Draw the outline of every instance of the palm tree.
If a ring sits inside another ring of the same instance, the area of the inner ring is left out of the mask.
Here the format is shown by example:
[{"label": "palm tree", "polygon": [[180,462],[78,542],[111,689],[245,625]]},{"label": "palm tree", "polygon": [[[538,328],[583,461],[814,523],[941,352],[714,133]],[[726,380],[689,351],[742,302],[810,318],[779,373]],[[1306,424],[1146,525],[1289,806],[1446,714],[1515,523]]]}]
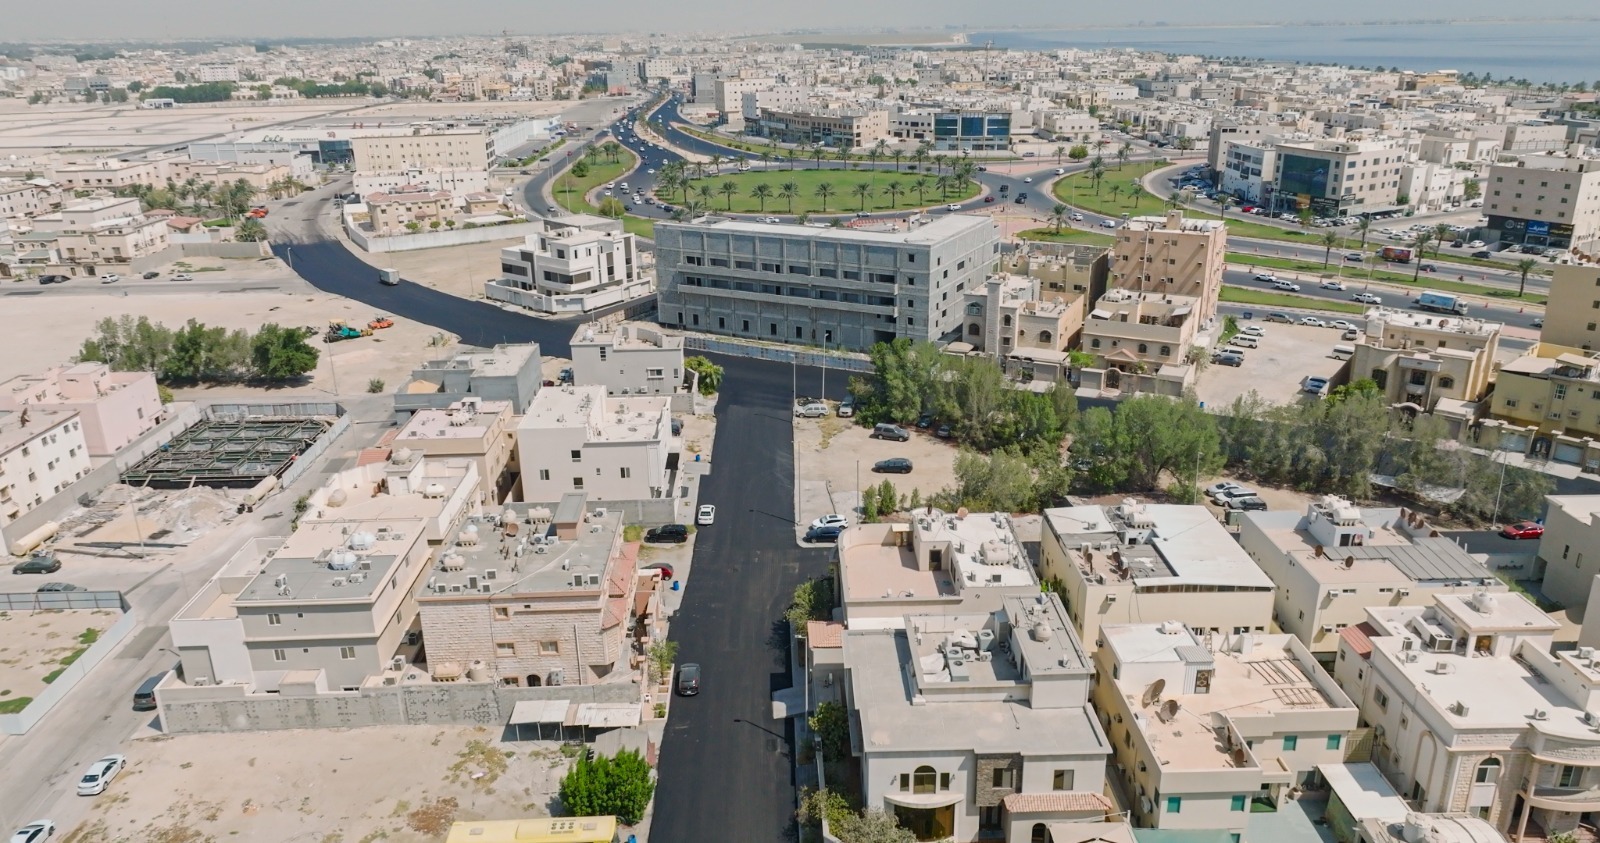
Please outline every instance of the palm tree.
[{"label": "palm tree", "polygon": [[905,188],[897,181],[890,181],[882,190],[883,194],[889,198],[889,205],[891,209],[897,206],[899,197],[905,192]]},{"label": "palm tree", "polygon": [[796,224],[803,225],[807,224],[810,219],[810,212],[802,211],[796,218]]},{"label": "palm tree", "polygon": [[1125,164],[1129,157],[1132,149],[1132,145],[1130,141],[1123,141],[1116,153],[1116,157],[1118,161],[1118,170],[1122,169],[1123,164]]},{"label": "palm tree", "polygon": [[764,214],[765,206],[765,201],[772,197],[773,193],[772,187],[765,183],[759,183],[751,189],[750,197],[758,199],[760,206],[760,211]]},{"label": "palm tree", "polygon": [[800,194],[800,187],[795,181],[787,181],[779,185],[777,197],[787,200],[789,213],[793,213],[793,200]]},{"label": "palm tree", "polygon": [[862,182],[855,185],[850,191],[860,199],[860,210],[865,212],[867,199],[872,196],[874,192],[871,183]]},{"label": "palm tree", "polygon": [[1113,183],[1108,190],[1111,200],[1115,206],[1117,202],[1118,198],[1124,190],[1123,186],[1119,183]]},{"label": "palm tree", "polygon": [[788,148],[783,151],[788,161],[789,170],[792,171],[795,169],[795,162],[800,152],[794,148]]},{"label": "palm tree", "polygon": [[821,169],[821,163],[825,153],[821,143],[813,143],[809,148],[810,157],[813,157],[816,163],[816,169]]},{"label": "palm tree", "polygon": [[1360,236],[1360,246],[1363,252],[1364,252],[1368,237],[1372,224],[1371,218],[1366,216],[1360,216],[1355,224],[1354,229]]},{"label": "palm tree", "polygon": [[1314,218],[1314,212],[1308,207],[1299,210],[1296,216],[1298,223],[1302,230],[1309,228]]},{"label": "palm tree", "polygon": [[1058,145],[1055,149],[1056,162],[1059,167],[1061,163],[1061,160],[1068,150],[1066,146],[1062,145]]},{"label": "palm tree", "polygon": [[941,174],[935,178],[933,186],[940,191],[942,198],[948,199],[948,193],[952,185],[952,179],[949,175]]},{"label": "palm tree", "polygon": [[1091,159],[1087,167],[1089,178],[1094,185],[1097,197],[1100,192],[1100,185],[1105,176],[1106,168],[1104,158],[1098,155]]},{"label": "palm tree", "polygon": [[868,156],[872,163],[874,170],[878,159],[885,154],[888,146],[886,140],[879,139],[875,145],[868,151]]},{"label": "palm tree", "polygon": [[1426,248],[1433,238],[1431,230],[1425,230],[1420,232],[1415,236],[1410,244],[1415,251],[1416,265],[1414,271],[1413,284],[1418,281],[1423,258]]},{"label": "palm tree", "polygon": [[726,159],[719,153],[714,153],[710,156],[709,165],[712,170],[713,174],[720,174],[720,166]]},{"label": "palm tree", "polygon": [[770,149],[762,149],[758,156],[764,168],[771,162],[773,155]]},{"label": "palm tree", "polygon": [[821,209],[823,213],[827,213],[827,201],[835,192],[834,187],[828,182],[821,182],[814,188],[814,195],[820,199],[822,204]]},{"label": "palm tree", "polygon": [[1325,250],[1324,267],[1327,267],[1331,259],[1331,250],[1341,242],[1341,237],[1336,231],[1328,230],[1320,239],[1321,244],[1325,246]]},{"label": "palm tree", "polygon": [[848,169],[851,158],[848,146],[842,145],[834,152],[834,158],[841,163],[841,169]]},{"label": "palm tree", "polygon": [[1437,260],[1440,255],[1440,250],[1444,244],[1451,237],[1453,233],[1451,226],[1446,223],[1437,223],[1432,230],[1434,238],[1434,255]]},{"label": "palm tree", "polygon": [[1520,298],[1524,295],[1527,277],[1537,266],[1537,261],[1531,258],[1526,258],[1521,260],[1515,265],[1520,277],[1518,297]]},{"label": "palm tree", "polygon": [[891,156],[895,163],[895,172],[898,173],[900,164],[903,157],[903,151],[896,147]]},{"label": "palm tree", "polygon": [[694,192],[698,203],[708,206],[716,191],[712,186],[706,183],[701,183],[695,187]]},{"label": "palm tree", "polygon": [[726,180],[717,188],[718,192],[723,194],[726,200],[727,204],[726,210],[731,211],[731,203],[732,197],[739,191],[739,186],[737,182],[730,180]]},{"label": "palm tree", "polygon": [[932,147],[930,143],[924,142],[916,147],[912,155],[913,160],[918,166],[919,170],[924,168],[930,156]]},{"label": "palm tree", "polygon": [[924,176],[919,175],[909,186],[909,189],[917,193],[919,197],[919,203],[926,204],[925,197],[925,193],[930,187],[928,179]]},{"label": "palm tree", "polygon": [[1051,224],[1055,233],[1059,233],[1064,225],[1069,221],[1069,209],[1065,204],[1057,203],[1053,205],[1048,217],[1048,220]]}]

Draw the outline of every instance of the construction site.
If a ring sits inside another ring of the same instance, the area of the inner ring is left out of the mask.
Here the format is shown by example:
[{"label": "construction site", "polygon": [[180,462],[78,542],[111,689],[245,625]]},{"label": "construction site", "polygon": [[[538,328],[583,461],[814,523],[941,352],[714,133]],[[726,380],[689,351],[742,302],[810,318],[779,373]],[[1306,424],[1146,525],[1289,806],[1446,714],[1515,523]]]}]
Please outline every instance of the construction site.
[{"label": "construction site", "polygon": [[334,425],[332,419],[316,417],[291,418],[273,417],[249,417],[234,419],[212,417],[199,422],[124,473],[121,481],[129,486],[165,489],[178,489],[200,486],[218,488],[251,489],[270,479],[275,481]]}]

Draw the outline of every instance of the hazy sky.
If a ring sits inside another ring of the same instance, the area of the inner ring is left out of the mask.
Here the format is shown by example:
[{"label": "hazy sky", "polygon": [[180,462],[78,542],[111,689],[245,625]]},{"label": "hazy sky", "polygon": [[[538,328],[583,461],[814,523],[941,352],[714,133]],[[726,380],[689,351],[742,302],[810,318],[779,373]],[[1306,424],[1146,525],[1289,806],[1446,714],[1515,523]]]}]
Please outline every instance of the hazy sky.
[{"label": "hazy sky", "polygon": [[[457,34],[589,32],[616,31],[716,32],[814,27],[838,30],[914,24],[922,26],[956,25],[969,30],[1032,24],[1045,28],[1165,21],[1172,23],[1238,23],[1299,20],[1354,21],[1404,18],[1504,16],[1517,11],[1500,0],[1457,0],[1445,6],[1406,0],[1353,0],[1317,5],[1279,0],[1144,0],[1135,4],[1049,0],[891,0],[863,3],[852,0],[813,0],[779,3],[762,0],[610,0],[606,2],[560,2],[553,0],[273,0],[269,2],[230,2],[226,0],[79,0],[69,3],[0,0],[0,40],[63,39],[67,40],[214,37],[246,38]],[[1546,0],[1537,9],[1544,16],[1596,14],[1592,0]]]}]

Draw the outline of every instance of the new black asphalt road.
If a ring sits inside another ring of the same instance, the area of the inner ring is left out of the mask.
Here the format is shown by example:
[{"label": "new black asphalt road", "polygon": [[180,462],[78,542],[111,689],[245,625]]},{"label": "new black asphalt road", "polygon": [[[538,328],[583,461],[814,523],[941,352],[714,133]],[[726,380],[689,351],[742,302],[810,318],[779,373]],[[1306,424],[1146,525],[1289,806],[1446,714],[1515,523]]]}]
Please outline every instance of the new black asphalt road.
[{"label": "new black asphalt road", "polygon": [[[701,502],[718,505],[717,524],[698,531],[689,584],[670,634],[680,647],[679,663],[696,662],[703,666],[702,692],[696,697],[675,699],[660,757],[660,776],[650,838],[657,843],[699,843],[706,840],[775,841],[792,836],[794,801],[788,723],[771,719],[771,692],[790,686],[787,669],[790,638],[781,616],[798,581],[824,573],[829,555],[827,550],[802,550],[793,545],[792,395],[821,395],[821,370],[741,358],[718,358],[725,369],[713,470],[701,484]],[[349,253],[343,245],[301,227],[272,248],[313,286],[461,336],[464,343],[487,346],[503,342],[539,342],[544,353],[567,356],[575,323],[535,319],[410,283],[389,287],[378,284],[375,270]],[[836,373],[828,394],[841,398],[844,387]]]}]

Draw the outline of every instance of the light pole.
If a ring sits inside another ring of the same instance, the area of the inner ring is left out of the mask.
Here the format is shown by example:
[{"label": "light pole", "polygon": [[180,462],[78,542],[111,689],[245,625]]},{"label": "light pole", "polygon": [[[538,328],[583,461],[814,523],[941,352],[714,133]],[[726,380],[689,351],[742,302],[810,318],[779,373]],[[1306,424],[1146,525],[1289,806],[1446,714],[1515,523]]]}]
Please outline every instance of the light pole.
[{"label": "light pole", "polygon": [[[1492,523],[1498,523],[1498,518],[1500,510],[1502,495],[1505,482],[1505,476],[1507,463],[1505,459],[1499,459],[1501,466],[1499,482],[1497,488]],[[1497,447],[1492,459],[1498,458],[1507,452]]]}]

